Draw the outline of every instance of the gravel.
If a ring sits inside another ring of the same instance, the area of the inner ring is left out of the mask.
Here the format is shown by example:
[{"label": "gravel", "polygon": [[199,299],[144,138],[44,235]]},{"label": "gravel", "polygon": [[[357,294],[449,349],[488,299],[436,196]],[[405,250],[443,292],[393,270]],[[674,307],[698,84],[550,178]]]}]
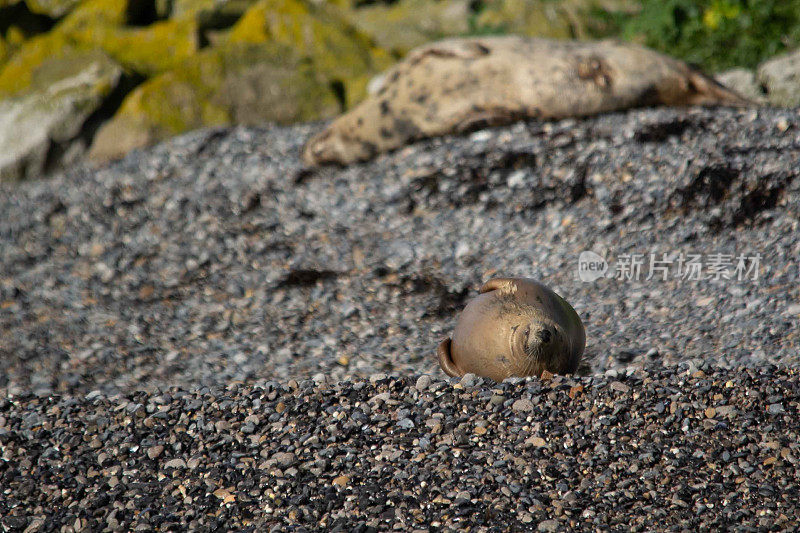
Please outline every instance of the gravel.
[{"label": "gravel", "polygon": [[[581,528],[796,530],[800,268],[800,114],[796,110],[662,109],[548,123],[533,122],[427,141],[349,168],[305,169],[297,159],[300,145],[319,125],[204,130],[185,135],[98,170],[78,166],[51,180],[0,186],[0,525],[9,530],[249,529],[253,530],[520,529],[551,531]],[[499,275],[537,277],[565,297],[581,315],[588,331],[585,363],[577,377],[486,382],[475,375],[445,382],[434,357],[437,343],[451,332],[458,312],[486,278]],[[578,258],[586,250],[608,260],[612,274],[632,253],[644,258],[640,279],[579,279]],[[709,267],[716,255],[759,259],[756,270],[729,280]],[[675,276],[679,258],[702,253],[703,280]],[[670,260],[668,276],[647,277],[650,254]]]},{"label": "gravel", "polygon": [[374,380],[350,380],[320,387],[311,379],[146,393],[88,397],[20,395],[0,402],[0,527],[14,531],[95,531],[168,530],[329,531],[442,530],[674,530],[797,530],[800,477],[800,372],[770,365],[735,372],[683,363],[659,370],[635,371],[615,382],[603,377],[534,379],[495,384],[476,379],[471,387],[436,377],[421,392],[410,377],[385,376]]}]

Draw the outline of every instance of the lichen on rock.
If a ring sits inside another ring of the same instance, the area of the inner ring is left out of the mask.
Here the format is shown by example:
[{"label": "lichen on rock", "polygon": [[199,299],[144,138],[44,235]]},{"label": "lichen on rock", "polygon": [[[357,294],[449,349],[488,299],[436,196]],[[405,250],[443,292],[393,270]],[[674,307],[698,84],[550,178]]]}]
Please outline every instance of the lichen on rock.
[{"label": "lichen on rock", "polygon": [[319,76],[288,47],[232,43],[202,51],[179,68],[156,77],[137,87],[125,100],[116,115],[98,131],[89,154],[94,161],[103,161],[118,157],[131,150],[191,129],[234,122],[250,124],[269,121],[285,123],[335,116],[340,110],[339,102],[324,77]]},{"label": "lichen on rock", "polygon": [[403,55],[410,50],[427,42],[449,36],[467,34],[470,30],[469,19],[471,15],[470,6],[471,2],[467,0],[457,0],[446,2],[432,2],[428,0],[401,0],[390,4],[378,3],[353,9],[347,12],[348,17],[358,29],[371,36],[379,46]]},{"label": "lichen on rock", "polygon": [[170,20],[157,22],[145,27],[132,27],[98,24],[70,28],[67,34],[68,38],[82,48],[98,48],[103,50],[125,67],[145,76],[153,76],[178,66],[186,59],[193,56],[198,50],[196,22],[190,16],[183,20]]},{"label": "lichen on rock", "polygon": [[56,59],[46,61],[35,71],[31,90],[22,95],[0,101],[0,122],[6,126],[0,129],[0,180],[17,179],[39,176],[47,170],[48,157],[53,151],[70,155],[61,161],[75,157],[84,151],[85,147],[80,136],[88,118],[99,108],[119,83],[123,70],[102,52],[72,52]]},{"label": "lichen on rock", "polygon": [[55,18],[59,18],[67,14],[79,4],[82,0],[24,0],[29,9],[34,13],[46,15]]},{"label": "lichen on rock", "polygon": [[757,78],[759,82],[766,90],[770,102],[775,105],[785,107],[793,107],[800,106],[800,48],[792,52],[778,56],[767,61],[760,65],[757,72]]},{"label": "lichen on rock", "polygon": [[393,60],[385,50],[374,45],[370,38],[353,27],[334,6],[314,3],[303,0],[260,0],[249,9],[231,30],[230,40],[234,43],[246,43],[257,44],[274,43],[290,47],[301,57],[306,58],[316,70],[333,82],[344,86],[344,104],[348,107],[361,100],[366,94],[366,86],[370,76],[389,66]]}]

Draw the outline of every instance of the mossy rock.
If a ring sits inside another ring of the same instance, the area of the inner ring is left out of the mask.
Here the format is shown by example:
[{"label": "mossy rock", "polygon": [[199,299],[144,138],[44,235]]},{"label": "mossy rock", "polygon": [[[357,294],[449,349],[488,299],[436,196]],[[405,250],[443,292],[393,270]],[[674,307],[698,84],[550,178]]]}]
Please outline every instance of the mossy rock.
[{"label": "mossy rock", "polygon": [[31,12],[48,16],[54,18],[60,18],[62,17],[71,11],[79,4],[81,0],[24,0]]},{"label": "mossy rock", "polygon": [[3,65],[9,57],[11,52],[10,51],[10,46],[6,42],[2,35],[0,35],[0,68],[1,70]]},{"label": "mossy rock", "polygon": [[575,26],[579,26],[579,11],[573,2],[555,2],[544,0],[497,0],[485,3],[485,8],[475,15],[471,22],[470,33],[479,34],[507,33],[541,37],[558,38],[585,37],[585,35],[575,35]]},{"label": "mossy rock", "polygon": [[80,43],[72,36],[101,26],[106,27],[124,23],[126,4],[125,0],[89,0],[82,3],[49,32],[31,38],[20,43],[17,49],[0,68],[0,99],[24,92],[30,87],[34,71],[49,59],[57,59],[66,55],[78,52],[82,49],[92,49],[97,48],[90,43]]},{"label": "mossy rock", "polygon": [[430,41],[438,40],[445,37],[465,34],[470,32],[471,0],[440,1],[432,0],[401,0],[392,4],[378,3],[351,10],[346,15],[357,28],[374,39],[378,45],[399,54],[404,54],[412,49]]},{"label": "mossy rock", "polygon": [[287,46],[311,63],[312,68],[324,75],[333,83],[341,84],[345,90],[346,106],[351,106],[366,96],[366,85],[370,76],[387,68],[393,61],[390,55],[383,49],[375,46],[371,39],[348,23],[340,11],[331,4],[315,3],[304,0],[261,0],[250,8],[232,29],[229,38],[232,43],[268,44],[272,43]]},{"label": "mossy rock", "polygon": [[174,0],[170,16],[175,17],[181,17],[189,15],[197,15],[207,17],[215,15],[225,16],[226,18],[230,15],[242,15],[258,0]]},{"label": "mossy rock", "polygon": [[335,116],[341,111],[341,105],[325,77],[318,74],[290,48],[278,45],[231,44],[202,51],[179,68],[145,82],[128,95],[116,115],[97,132],[90,153],[90,158],[100,161],[116,158],[131,150],[195,128],[233,123],[261,123],[271,121],[285,124]]},{"label": "mossy rock", "polygon": [[60,158],[77,156],[85,149],[81,135],[89,117],[102,106],[111,95],[121,79],[122,69],[101,51],[84,52],[72,51],[65,53],[57,59],[45,60],[33,74],[33,80],[28,93],[0,101],[0,121],[4,126],[0,131],[0,180],[39,176],[51,165],[59,161],[54,159],[54,154],[61,154]]},{"label": "mossy rock", "polygon": [[80,4],[67,15],[53,30],[67,34],[97,25],[107,26],[122,25],[126,23],[128,0],[86,0],[80,2]]},{"label": "mossy rock", "polygon": [[143,27],[129,27],[101,24],[73,26],[64,30],[69,39],[81,48],[98,48],[103,50],[126,68],[146,76],[152,76],[174,68],[196,53],[198,49],[196,21],[191,16],[182,19],[162,21]]},{"label": "mossy rock", "polygon": [[49,59],[57,59],[77,51],[75,47],[60,33],[52,32],[47,34],[40,35],[26,41],[6,62],[0,69],[0,99],[22,93],[29,88],[33,79],[33,72]]}]

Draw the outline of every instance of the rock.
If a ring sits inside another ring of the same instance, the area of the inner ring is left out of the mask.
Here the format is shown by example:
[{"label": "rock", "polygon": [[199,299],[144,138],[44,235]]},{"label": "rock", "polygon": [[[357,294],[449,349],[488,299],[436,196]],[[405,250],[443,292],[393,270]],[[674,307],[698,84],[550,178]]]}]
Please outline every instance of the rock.
[{"label": "rock", "polygon": [[790,53],[778,56],[762,63],[758,68],[757,73],[758,82],[765,88],[768,96],[769,102],[776,106],[793,107],[800,106],[800,48]]},{"label": "rock", "polygon": [[739,94],[756,102],[761,103],[767,103],[767,98],[758,81],[757,81],[755,73],[751,70],[743,68],[736,68],[718,74],[714,76],[718,82],[735,91]]},{"label": "rock", "polygon": [[67,14],[76,6],[80,3],[80,0],[25,0],[25,3],[31,12],[46,15],[52,18],[60,18]]},{"label": "rock", "polygon": [[120,81],[122,69],[102,52],[76,52],[44,63],[36,71],[32,89],[29,93],[10,99],[0,101],[0,121],[4,126],[0,131],[0,180],[17,179],[38,176],[45,172],[55,156],[57,165],[72,160],[85,149],[80,135],[89,118],[112,93]]},{"label": "rock", "polygon": [[416,382],[415,388],[421,392],[427,389],[430,385],[432,381],[431,377],[426,374],[419,377]]},{"label": "rock", "polygon": [[537,527],[537,531],[542,532],[552,532],[559,531],[560,527],[558,521],[550,519],[551,520],[546,520],[539,522]]},{"label": "rock", "polygon": [[234,122],[253,124],[270,121],[284,123],[334,116],[340,109],[340,105],[329,84],[314,73],[288,48],[279,46],[230,45],[223,48],[213,48],[200,53],[185,63],[184,67],[153,78],[139,86],[126,97],[116,115],[98,130],[89,153],[90,159],[100,162],[120,157],[131,150],[191,129]]},{"label": "rock", "polygon": [[371,36],[379,46],[401,54],[425,43],[449,35],[461,35],[469,33],[470,1],[458,0],[447,2],[431,2],[427,0],[401,0],[394,3],[376,3],[358,8],[347,13],[348,18],[358,29]]},{"label": "rock", "polygon": [[144,27],[135,27],[98,23],[73,26],[69,31],[63,30],[70,40],[80,47],[90,49],[100,48],[124,67],[144,76],[154,76],[173,68],[181,66],[184,61],[195,55],[199,48],[197,24],[192,16],[181,19],[161,21]]},{"label": "rock", "polygon": [[180,458],[176,458],[168,461],[164,464],[164,469],[169,468],[173,469],[186,468],[186,462]]},{"label": "rock", "polygon": [[502,0],[486,3],[486,7],[477,14],[473,23],[473,33],[499,33],[518,34],[527,36],[546,37],[565,39],[570,38],[588,38],[587,30],[585,21],[589,18],[578,2],[561,2],[557,3],[541,2],[532,2],[528,0]]},{"label": "rock", "polygon": [[368,36],[359,31],[346,20],[341,11],[326,3],[316,3],[305,0],[260,0],[251,7],[231,29],[230,42],[235,43],[282,45],[293,50],[298,57],[309,61],[312,70],[327,78],[328,83],[337,85],[344,92],[340,96],[345,107],[349,107],[360,101],[366,94],[366,88],[370,78],[390,65],[393,61],[385,50],[374,46]]},{"label": "rock", "polygon": [[610,385],[611,389],[612,389],[619,392],[626,393],[630,391],[630,387],[621,382],[617,381],[613,381]]},{"label": "rock", "polygon": [[528,412],[533,411],[534,407],[532,403],[529,399],[521,399],[515,400],[512,406],[512,411],[523,412]]},{"label": "rock", "polygon": [[14,54],[0,69],[0,98],[18,95],[30,89],[34,73],[42,64],[49,60],[54,60],[76,52],[75,48],[69,44],[61,34],[51,33],[35,37],[24,42]]},{"label": "rock", "polygon": [[149,458],[153,460],[157,458],[162,454],[164,450],[164,446],[160,445],[150,447],[147,451],[147,455]]}]

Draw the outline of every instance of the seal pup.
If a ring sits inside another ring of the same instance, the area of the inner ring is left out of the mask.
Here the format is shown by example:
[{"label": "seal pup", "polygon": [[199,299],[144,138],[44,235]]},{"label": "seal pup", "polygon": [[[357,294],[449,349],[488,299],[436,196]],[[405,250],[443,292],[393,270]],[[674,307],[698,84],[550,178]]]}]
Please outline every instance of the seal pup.
[{"label": "seal pup", "polygon": [[338,164],[343,165],[366,160],[419,139],[469,131],[477,128],[506,124],[525,118],[560,119],[648,106],[720,105],[739,106],[752,105],[749,101],[683,62],[634,44],[611,41],[580,42],[504,36],[450,39],[423,46],[410,52],[407,57],[383,74],[375,93],[308,141],[303,148],[303,159],[307,165]]},{"label": "seal pup", "polygon": [[545,371],[562,374],[575,372],[585,346],[585,333],[583,325],[575,310],[560,296],[539,282],[525,278],[494,278],[483,285],[478,296],[469,302],[459,318],[452,337],[441,342],[437,351],[440,366],[449,376],[459,376],[470,373],[500,381],[511,376],[539,376]]}]

